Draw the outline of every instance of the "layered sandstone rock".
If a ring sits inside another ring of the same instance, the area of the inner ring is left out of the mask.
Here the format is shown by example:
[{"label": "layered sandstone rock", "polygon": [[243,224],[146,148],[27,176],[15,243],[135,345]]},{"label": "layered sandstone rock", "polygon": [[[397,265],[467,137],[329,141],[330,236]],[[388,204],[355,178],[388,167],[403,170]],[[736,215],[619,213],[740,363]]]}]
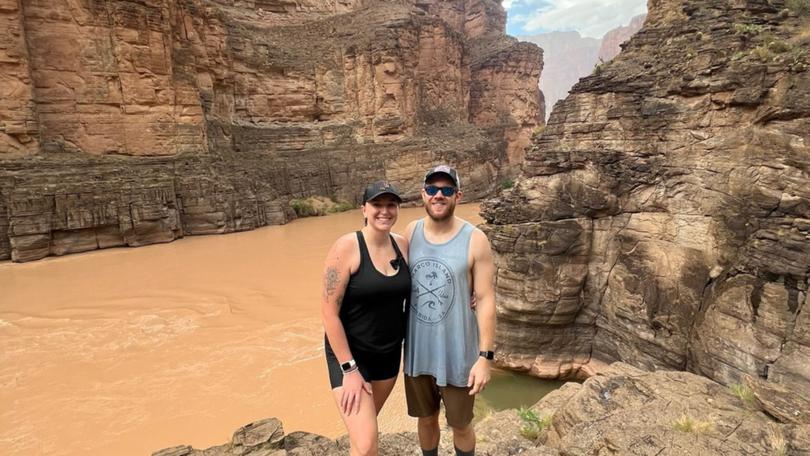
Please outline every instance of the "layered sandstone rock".
[{"label": "layered sandstone rock", "polygon": [[439,17],[457,32],[470,39],[489,36],[504,36],[506,28],[506,13],[498,1],[478,0],[448,1],[436,0],[414,0],[415,5],[432,15]]},{"label": "layered sandstone rock", "polygon": [[629,454],[662,455],[699,454],[716,455],[779,454],[806,454],[810,449],[810,425],[778,423],[761,411],[756,403],[746,403],[724,386],[703,377],[689,373],[668,371],[645,372],[622,363],[616,363],[581,385],[570,383],[550,394],[532,408],[539,417],[550,417],[550,425],[541,435],[539,441],[563,454]]},{"label": "layered sandstone rock", "polygon": [[[545,108],[541,91],[530,86],[530,82],[538,80],[542,69],[542,60],[533,57],[538,52],[535,45],[500,36],[489,39],[482,39],[477,42],[472,57],[470,119],[473,124],[488,131],[491,138],[501,140],[505,149],[508,163],[519,164],[523,162],[525,149],[530,144],[533,128],[543,123],[541,116]],[[512,171],[517,172],[517,166]]]},{"label": "layered sandstone rock", "polygon": [[[316,195],[357,203],[362,183],[385,178],[401,186],[408,199],[416,197],[423,171],[440,160],[453,163],[465,177],[466,195],[475,199],[491,193],[506,170],[515,168],[531,130],[543,119],[536,84],[542,62],[538,48],[515,43],[504,37],[505,13],[496,1],[417,2],[357,0],[255,1],[195,0],[134,2],[115,0],[86,3],[6,0],[0,4],[0,18],[11,30],[0,42],[4,97],[0,107],[0,257],[20,261],[111,246],[170,241],[184,235],[238,231],[290,220],[289,199]],[[482,43],[508,42],[481,57]],[[497,121],[481,120],[482,111],[498,116]]]},{"label": "layered sandstone rock", "polygon": [[595,371],[604,363],[619,360],[650,369],[687,369],[726,384],[739,383],[746,374],[798,391],[810,390],[810,323],[806,316],[810,270],[810,136],[810,60],[803,20],[781,2],[749,1],[745,5],[685,0],[652,1],[645,27],[629,41],[622,54],[574,87],[571,95],[554,110],[543,136],[533,145],[515,188],[484,204],[487,229],[496,252],[500,364],[548,377],[581,375]]},{"label": "layered sandstone rock", "polygon": [[641,29],[646,18],[646,13],[633,17],[628,25],[618,27],[607,32],[602,38],[598,53],[598,61],[604,62],[608,62],[621,52],[621,45],[627,41]]},{"label": "layered sandstone rock", "polygon": [[0,38],[0,156],[13,154],[20,155],[34,154],[38,149],[38,130],[28,54],[26,46],[22,12],[18,0],[0,0],[0,28],[5,31]]}]

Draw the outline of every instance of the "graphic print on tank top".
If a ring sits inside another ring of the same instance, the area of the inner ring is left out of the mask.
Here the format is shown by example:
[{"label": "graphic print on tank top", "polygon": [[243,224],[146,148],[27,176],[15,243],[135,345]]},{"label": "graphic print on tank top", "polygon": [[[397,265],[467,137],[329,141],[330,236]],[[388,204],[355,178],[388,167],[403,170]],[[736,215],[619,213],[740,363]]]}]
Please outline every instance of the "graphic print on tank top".
[{"label": "graphic print on tank top", "polygon": [[446,317],[454,302],[455,285],[453,272],[445,262],[436,258],[422,258],[411,267],[412,293],[416,298],[411,300],[411,310],[419,321],[428,324],[435,324],[440,322]]}]

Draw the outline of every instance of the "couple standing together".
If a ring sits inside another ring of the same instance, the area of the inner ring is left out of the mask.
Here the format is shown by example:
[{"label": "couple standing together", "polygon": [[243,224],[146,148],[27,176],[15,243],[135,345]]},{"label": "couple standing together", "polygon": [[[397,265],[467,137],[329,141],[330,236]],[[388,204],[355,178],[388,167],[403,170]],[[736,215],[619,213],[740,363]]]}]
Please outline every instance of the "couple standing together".
[{"label": "couple standing together", "polygon": [[366,225],[359,231],[344,235],[332,246],[325,263],[322,311],[326,335],[325,351],[333,395],[349,434],[352,455],[376,455],[378,448],[377,416],[393,388],[400,366],[403,337],[405,342],[404,378],[408,414],[418,418],[419,441],[423,455],[437,455],[439,443],[439,405],[444,403],[448,425],[452,428],[456,455],[474,455],[475,437],[472,424],[474,398],[489,382],[495,330],[494,267],[490,245],[484,233],[469,223],[454,216],[455,207],[461,199],[460,182],[456,170],[441,164],[427,172],[421,194],[428,215],[407,225],[404,236],[391,233],[402,200],[395,188],[384,182],[369,185],[364,192],[362,209]]}]

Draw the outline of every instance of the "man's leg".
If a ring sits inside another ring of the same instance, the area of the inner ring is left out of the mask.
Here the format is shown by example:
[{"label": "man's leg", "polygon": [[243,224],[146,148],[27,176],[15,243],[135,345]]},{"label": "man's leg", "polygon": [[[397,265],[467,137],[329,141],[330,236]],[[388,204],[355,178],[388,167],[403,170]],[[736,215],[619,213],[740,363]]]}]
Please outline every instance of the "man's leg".
[{"label": "man's leg", "polygon": [[474,456],[475,452],[475,436],[473,424],[471,423],[464,427],[452,427],[454,444],[456,453],[457,456]]},{"label": "man's leg", "polygon": [[440,433],[438,417],[440,400],[438,388],[433,377],[426,375],[414,377],[405,375],[404,383],[409,416],[418,418],[417,428],[420,445],[424,456],[437,456]]},{"label": "man's leg", "polygon": [[420,445],[424,456],[437,456],[440,436],[439,417],[439,411],[437,410],[433,415],[425,417],[418,417],[418,434]]},{"label": "man's leg", "polygon": [[476,443],[474,430],[472,422],[474,415],[473,411],[475,396],[469,396],[470,387],[458,387],[449,385],[440,389],[447,417],[447,421],[453,432],[453,438],[456,456],[474,456]]}]

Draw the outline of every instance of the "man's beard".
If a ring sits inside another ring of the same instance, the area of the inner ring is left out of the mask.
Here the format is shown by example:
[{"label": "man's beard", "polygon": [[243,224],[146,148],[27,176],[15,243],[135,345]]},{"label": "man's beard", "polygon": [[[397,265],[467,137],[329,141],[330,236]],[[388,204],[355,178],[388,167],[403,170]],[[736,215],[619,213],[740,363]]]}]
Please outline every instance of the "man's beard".
[{"label": "man's beard", "polygon": [[425,209],[427,214],[432,220],[436,222],[440,222],[448,219],[454,217],[455,203],[447,202],[447,209],[445,213],[441,216],[437,216],[433,214],[430,208],[430,204],[425,204]]}]

